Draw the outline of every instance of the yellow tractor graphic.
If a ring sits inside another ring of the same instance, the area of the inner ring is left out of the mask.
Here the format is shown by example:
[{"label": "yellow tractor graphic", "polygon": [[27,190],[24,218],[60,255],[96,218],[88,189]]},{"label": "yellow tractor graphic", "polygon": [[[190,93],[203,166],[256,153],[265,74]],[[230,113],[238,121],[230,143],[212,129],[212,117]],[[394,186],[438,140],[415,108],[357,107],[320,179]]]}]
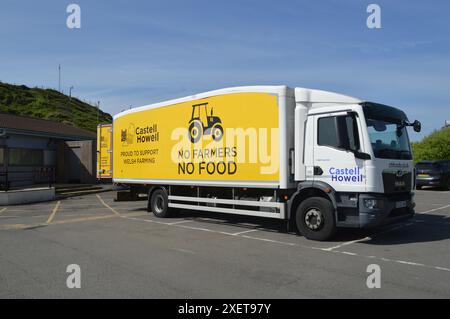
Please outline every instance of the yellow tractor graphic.
[{"label": "yellow tractor graphic", "polygon": [[201,139],[203,135],[212,135],[214,141],[220,141],[223,137],[224,132],[223,129],[221,119],[213,114],[213,107],[209,107],[209,103],[202,103],[193,105],[191,120],[189,122],[189,129],[188,131],[189,137],[192,143],[197,143]]}]

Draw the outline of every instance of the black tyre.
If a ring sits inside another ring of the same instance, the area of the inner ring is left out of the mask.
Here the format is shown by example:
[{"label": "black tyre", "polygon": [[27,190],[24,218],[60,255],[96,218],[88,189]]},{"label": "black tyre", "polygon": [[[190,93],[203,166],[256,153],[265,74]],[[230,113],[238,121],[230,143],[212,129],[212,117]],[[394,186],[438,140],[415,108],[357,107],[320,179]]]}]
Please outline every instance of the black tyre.
[{"label": "black tyre", "polygon": [[195,121],[191,123],[189,127],[189,137],[192,143],[197,143],[201,138],[203,134],[203,126],[200,122],[196,121]]},{"label": "black tyre", "polygon": [[166,218],[170,216],[170,211],[168,205],[168,196],[165,190],[161,189],[158,189],[154,191],[149,199],[148,206],[148,212],[152,212],[156,217],[162,218]]},{"label": "black tyre", "polygon": [[215,142],[216,141],[220,141],[223,137],[223,132],[224,134],[223,128],[220,124],[216,124],[212,129],[212,136]]},{"label": "black tyre", "polygon": [[337,232],[334,214],[334,207],[330,201],[321,197],[313,197],[304,200],[297,209],[296,216],[296,222],[299,232],[308,239],[312,240],[323,241],[330,239]]},{"label": "black tyre", "polygon": [[417,191],[418,190],[422,190],[422,186],[416,186]]}]

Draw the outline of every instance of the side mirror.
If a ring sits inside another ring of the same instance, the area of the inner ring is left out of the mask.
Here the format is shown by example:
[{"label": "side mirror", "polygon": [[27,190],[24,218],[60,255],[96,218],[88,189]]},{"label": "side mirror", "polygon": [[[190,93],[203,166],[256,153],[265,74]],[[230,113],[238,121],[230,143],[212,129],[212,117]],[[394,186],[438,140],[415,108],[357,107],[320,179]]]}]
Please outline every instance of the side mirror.
[{"label": "side mirror", "polygon": [[415,120],[413,124],[413,128],[415,132],[420,132],[421,130],[421,122],[417,120]]}]

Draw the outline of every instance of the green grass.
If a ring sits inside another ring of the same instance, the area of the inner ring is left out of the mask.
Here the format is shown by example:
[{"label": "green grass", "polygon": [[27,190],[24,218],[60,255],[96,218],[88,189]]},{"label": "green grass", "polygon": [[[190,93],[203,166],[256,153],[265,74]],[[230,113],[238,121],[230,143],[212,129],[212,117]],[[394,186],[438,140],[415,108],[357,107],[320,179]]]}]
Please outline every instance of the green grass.
[{"label": "green grass", "polygon": [[[63,123],[95,132],[97,125],[97,108],[84,102],[72,97],[71,99],[66,95],[51,89],[30,88],[23,85],[13,85],[0,82],[0,112],[17,115],[45,119]],[[111,123],[112,119],[111,115],[100,110],[98,114],[98,121],[101,123]]]}]

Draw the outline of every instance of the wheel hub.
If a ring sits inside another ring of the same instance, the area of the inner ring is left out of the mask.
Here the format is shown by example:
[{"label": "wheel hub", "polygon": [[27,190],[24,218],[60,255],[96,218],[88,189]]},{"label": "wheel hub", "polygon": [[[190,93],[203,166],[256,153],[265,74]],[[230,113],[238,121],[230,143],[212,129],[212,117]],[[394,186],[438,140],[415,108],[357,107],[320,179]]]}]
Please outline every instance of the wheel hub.
[{"label": "wheel hub", "polygon": [[162,196],[160,195],[159,194],[156,198],[155,203],[155,207],[154,207],[156,212],[159,213],[163,212],[164,208],[164,200]]},{"label": "wheel hub", "polygon": [[305,215],[305,222],[306,226],[312,230],[318,230],[323,224],[323,218],[322,214],[319,209],[313,208],[309,210],[308,210],[306,214]]}]

